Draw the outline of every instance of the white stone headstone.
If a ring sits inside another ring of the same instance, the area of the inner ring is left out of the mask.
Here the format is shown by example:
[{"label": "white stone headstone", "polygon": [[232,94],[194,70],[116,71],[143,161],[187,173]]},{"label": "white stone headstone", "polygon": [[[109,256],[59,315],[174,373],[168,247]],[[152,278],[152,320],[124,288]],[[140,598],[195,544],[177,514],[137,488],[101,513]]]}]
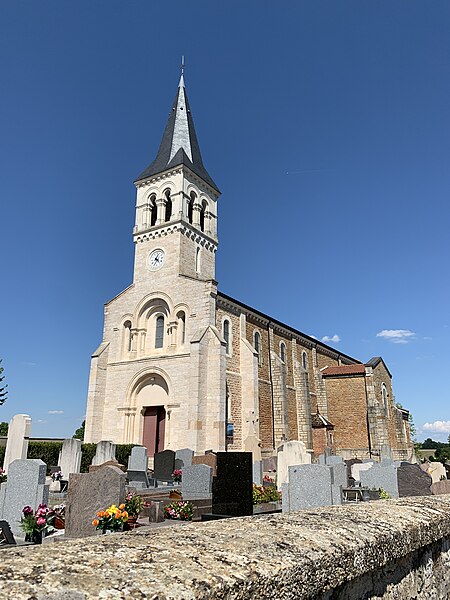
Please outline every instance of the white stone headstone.
[{"label": "white stone headstone", "polygon": [[110,441],[100,441],[96,447],[96,452],[91,465],[101,465],[107,462],[116,460],[115,457],[115,451],[116,447],[114,443]]},{"label": "white stone headstone", "polygon": [[429,462],[426,471],[432,478],[432,482],[435,483],[439,481],[447,479],[446,470],[444,466],[441,462]]},{"label": "white stone headstone", "polygon": [[260,441],[255,435],[249,435],[244,441],[244,451],[248,452],[252,452],[253,456],[253,462],[260,461],[262,460],[261,451]]},{"label": "white stone headstone", "polygon": [[16,460],[22,460],[27,458],[28,444],[31,433],[31,417],[26,414],[17,414],[10,420],[8,431],[8,435],[3,467],[6,472],[8,472],[9,465]]},{"label": "white stone headstone", "polygon": [[289,483],[289,467],[306,464],[311,464],[311,456],[307,451],[306,446],[303,442],[297,441],[289,441],[284,444],[278,449],[277,460],[277,488],[281,489],[282,483]]},{"label": "white stone headstone", "polygon": [[359,482],[360,480],[360,475],[361,471],[364,471],[369,469],[373,466],[374,462],[366,462],[364,463],[356,463],[351,466],[351,475],[355,480]]},{"label": "white stone headstone", "polygon": [[65,480],[68,480],[71,473],[79,473],[80,470],[82,454],[81,449],[81,440],[73,438],[69,439],[65,439],[61,450],[59,456],[58,464]]}]

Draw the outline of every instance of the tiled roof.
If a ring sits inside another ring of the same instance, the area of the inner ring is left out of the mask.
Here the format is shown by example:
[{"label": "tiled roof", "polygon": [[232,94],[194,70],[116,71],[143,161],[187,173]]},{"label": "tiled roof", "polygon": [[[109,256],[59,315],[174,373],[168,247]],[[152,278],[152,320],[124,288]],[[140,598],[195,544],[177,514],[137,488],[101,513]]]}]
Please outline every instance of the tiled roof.
[{"label": "tiled roof", "polygon": [[340,376],[351,375],[365,375],[365,365],[361,364],[357,364],[355,365],[345,365],[328,367],[324,368],[321,372],[324,377]]},{"label": "tiled roof", "polygon": [[184,164],[213,188],[220,193],[218,187],[209,175],[203,164],[190,107],[185,88],[183,75],[182,74],[176,95],[156,158],[138,177],[136,181],[142,180],[174,167]]}]

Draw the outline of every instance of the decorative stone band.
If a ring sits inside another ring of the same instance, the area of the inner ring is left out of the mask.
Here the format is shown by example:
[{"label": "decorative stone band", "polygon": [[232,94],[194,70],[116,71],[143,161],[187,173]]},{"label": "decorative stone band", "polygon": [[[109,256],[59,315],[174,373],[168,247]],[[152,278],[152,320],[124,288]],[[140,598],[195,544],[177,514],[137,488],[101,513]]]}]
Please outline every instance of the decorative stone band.
[{"label": "decorative stone band", "polygon": [[[161,529],[143,528],[131,533],[68,541],[32,549],[20,548],[3,552],[0,567],[0,598],[23,599],[33,597],[49,600],[66,597],[82,600],[97,598],[134,597],[191,599],[236,598],[244,599],[339,598],[354,600],[362,597],[397,598],[448,598],[450,593],[449,557],[450,553],[450,496],[430,496],[364,503],[301,511],[297,513],[228,519]],[[55,564],[63,574],[64,578],[55,576]],[[30,572],[39,572],[39,578],[30,577]]]},{"label": "decorative stone band", "polygon": [[187,237],[192,239],[206,249],[214,253],[217,251],[218,243],[203,232],[201,233],[190,227],[187,223],[180,221],[168,224],[164,224],[159,227],[150,229],[146,231],[137,233],[134,234],[134,241],[137,243],[164,237],[178,231]]}]

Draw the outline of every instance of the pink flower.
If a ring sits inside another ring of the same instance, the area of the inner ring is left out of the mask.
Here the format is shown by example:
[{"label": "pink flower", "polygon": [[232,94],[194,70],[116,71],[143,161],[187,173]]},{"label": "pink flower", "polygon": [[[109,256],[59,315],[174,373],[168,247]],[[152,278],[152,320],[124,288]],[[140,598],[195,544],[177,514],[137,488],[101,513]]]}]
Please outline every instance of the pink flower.
[{"label": "pink flower", "polygon": [[28,515],[33,514],[33,509],[29,506],[25,506],[22,511],[24,515]]},{"label": "pink flower", "polygon": [[46,522],[46,521],[43,517],[39,517],[37,520],[37,525],[40,526],[44,525]]}]

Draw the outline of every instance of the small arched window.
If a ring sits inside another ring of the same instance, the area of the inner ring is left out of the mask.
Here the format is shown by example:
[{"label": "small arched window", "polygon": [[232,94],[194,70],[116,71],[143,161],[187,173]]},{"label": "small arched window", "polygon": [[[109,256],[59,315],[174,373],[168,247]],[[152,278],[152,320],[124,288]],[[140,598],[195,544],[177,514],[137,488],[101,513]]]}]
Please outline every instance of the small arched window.
[{"label": "small arched window", "polygon": [[162,348],[164,343],[164,318],[162,315],[158,316],[156,320],[155,339],[155,348]]},{"label": "small arched window", "polygon": [[383,407],[386,413],[388,412],[388,393],[385,384],[383,383],[381,387],[382,399],[382,401]]},{"label": "small arched window", "polygon": [[254,347],[256,351],[258,354],[258,365],[262,365],[262,361],[261,340],[261,336],[260,334],[257,330],[254,334]]},{"label": "small arched window", "polygon": [[197,247],[196,252],[196,258],[195,269],[196,273],[200,273],[201,267],[201,251],[199,247]]},{"label": "small arched window", "polygon": [[226,354],[229,355],[230,353],[230,323],[228,320],[224,320],[223,325],[223,336],[226,343]]},{"label": "small arched window", "polygon": [[188,213],[187,218],[188,216],[188,221],[191,225],[193,222],[193,208],[196,197],[196,194],[193,192],[191,192],[190,197],[190,199],[188,203]]},{"label": "small arched window", "polygon": [[165,203],[165,222],[171,221],[170,220],[172,215],[172,203],[170,195],[170,190],[166,190],[165,193],[166,200]]},{"label": "small arched window", "polygon": [[186,320],[185,313],[181,311],[177,314],[178,320],[179,336],[180,344],[184,346],[186,335]]},{"label": "small arched window", "polygon": [[124,347],[126,351],[130,352],[132,350],[132,346],[131,325],[131,321],[126,321],[124,324]]},{"label": "small arched window", "polygon": [[157,218],[156,196],[154,194],[150,197],[149,201],[150,213],[150,225],[153,226],[156,224]]},{"label": "small arched window", "polygon": [[286,346],[283,341],[282,343],[281,341],[280,348],[280,357],[282,361],[282,362],[286,362]]},{"label": "small arched window", "polygon": [[200,213],[200,228],[203,233],[205,230],[205,214],[207,207],[207,202],[204,200],[202,203],[202,205]]},{"label": "small arched window", "polygon": [[302,354],[302,365],[303,369],[307,370],[307,355],[305,351],[303,351]]}]

